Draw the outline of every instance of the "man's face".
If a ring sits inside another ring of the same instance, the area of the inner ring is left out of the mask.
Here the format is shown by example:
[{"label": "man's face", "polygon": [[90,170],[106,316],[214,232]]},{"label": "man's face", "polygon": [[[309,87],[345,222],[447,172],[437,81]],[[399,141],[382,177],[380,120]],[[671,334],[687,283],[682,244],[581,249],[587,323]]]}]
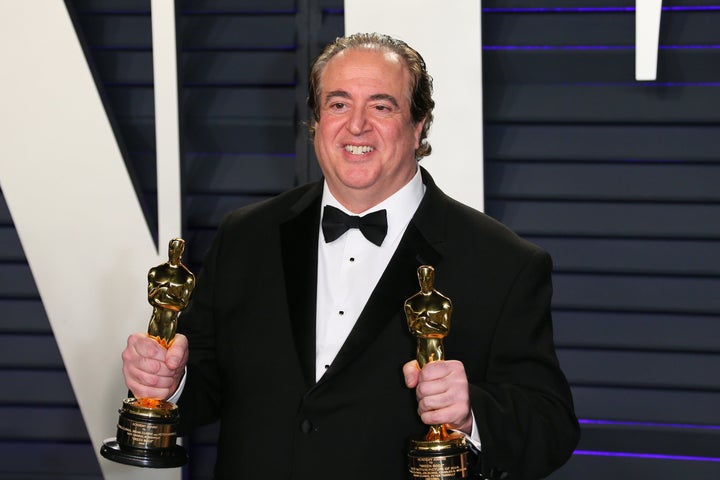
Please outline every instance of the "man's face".
[{"label": "man's face", "polygon": [[382,201],[404,186],[414,176],[417,166],[414,153],[418,147],[423,121],[413,125],[410,113],[410,75],[403,61],[395,54],[372,50],[344,50],[329,60],[320,78],[320,92],[319,96],[320,116],[317,122],[314,143],[319,163],[331,192],[347,209],[358,213]]}]

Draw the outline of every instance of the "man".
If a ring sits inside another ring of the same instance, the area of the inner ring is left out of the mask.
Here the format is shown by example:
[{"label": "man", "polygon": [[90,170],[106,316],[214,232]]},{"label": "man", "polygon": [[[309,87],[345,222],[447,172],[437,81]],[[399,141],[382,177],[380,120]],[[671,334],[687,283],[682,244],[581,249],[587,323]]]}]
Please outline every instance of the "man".
[{"label": "man", "polygon": [[[167,398],[177,390],[187,362],[180,403],[182,415],[190,425],[221,420],[215,477],[258,479],[405,479],[408,438],[425,432],[428,425],[448,424],[481,445],[477,468],[490,478],[530,479],[544,477],[567,460],[577,442],[579,433],[569,388],[555,357],[550,314],[551,260],[544,251],[524,241],[492,219],[445,196],[416,161],[431,152],[426,137],[432,118],[431,80],[420,55],[401,41],[377,34],[360,34],[334,41],[313,64],[308,101],[314,115],[311,132],[325,180],[291,190],[271,200],[235,211],[224,221],[209,252],[190,304],[181,318],[175,342],[166,353],[142,335],[132,335],[123,354],[126,383],[136,396]],[[403,302],[417,292],[417,267],[424,264],[435,267],[438,289],[453,301],[453,330],[444,341],[448,360],[432,362],[420,370],[415,359],[415,340],[408,331]],[[370,225],[351,217],[353,227],[343,233],[341,216],[333,207],[353,216],[371,214]]]}]

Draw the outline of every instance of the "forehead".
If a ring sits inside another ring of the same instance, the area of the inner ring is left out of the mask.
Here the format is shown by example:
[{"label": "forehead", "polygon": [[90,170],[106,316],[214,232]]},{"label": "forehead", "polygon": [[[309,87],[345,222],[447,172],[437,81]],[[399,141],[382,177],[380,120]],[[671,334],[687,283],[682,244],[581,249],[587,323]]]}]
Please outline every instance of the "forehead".
[{"label": "forehead", "polygon": [[410,81],[410,73],[403,59],[394,52],[371,48],[362,48],[360,49],[347,49],[340,52],[329,60],[320,77],[321,90],[334,90],[338,88],[348,88],[353,86],[378,88],[409,93]]}]

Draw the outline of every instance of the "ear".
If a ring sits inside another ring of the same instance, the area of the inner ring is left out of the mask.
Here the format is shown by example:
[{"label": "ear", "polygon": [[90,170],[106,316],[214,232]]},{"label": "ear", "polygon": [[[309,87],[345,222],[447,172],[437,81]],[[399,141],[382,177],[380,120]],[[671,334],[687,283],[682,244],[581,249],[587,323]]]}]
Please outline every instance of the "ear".
[{"label": "ear", "polygon": [[309,120],[309,121],[307,125],[308,127],[309,140],[313,143],[315,139],[315,135],[317,127],[317,122],[315,118],[314,117]]},{"label": "ear", "polygon": [[415,148],[417,150],[420,146],[420,141],[422,130],[424,126],[426,120],[426,116],[414,125]]}]

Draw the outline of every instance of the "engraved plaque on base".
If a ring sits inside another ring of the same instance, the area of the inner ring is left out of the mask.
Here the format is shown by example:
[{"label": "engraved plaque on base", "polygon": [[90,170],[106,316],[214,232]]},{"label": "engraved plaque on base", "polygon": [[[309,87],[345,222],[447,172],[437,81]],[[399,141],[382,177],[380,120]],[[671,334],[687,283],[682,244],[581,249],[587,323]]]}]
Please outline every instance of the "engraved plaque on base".
[{"label": "engraved plaque on base", "polygon": [[[188,457],[184,448],[176,444],[179,419],[179,409],[175,404],[163,400],[147,398],[126,398],[119,411],[116,438],[106,440],[100,450],[103,457],[116,462],[136,466],[154,468],[166,468],[179,467],[187,463]],[[176,238],[169,242],[169,261],[151,269],[148,274],[148,301],[154,307],[147,334],[165,348],[169,348],[174,339],[178,317],[187,304],[195,284],[195,276],[180,262],[185,245],[182,239]]]},{"label": "engraved plaque on base", "polygon": [[123,405],[119,412],[119,416],[116,439],[106,441],[101,448],[101,453],[104,457],[117,462],[137,466],[155,468],[164,468],[179,467],[187,463],[187,454],[184,448],[176,444],[179,415],[178,407],[171,402],[159,401],[155,406],[143,406],[138,399],[128,398],[123,401]]},{"label": "engraved plaque on base", "polygon": [[[421,291],[407,299],[404,306],[410,332],[417,338],[417,360],[420,367],[433,361],[444,360],[445,354],[442,340],[449,332],[452,309],[452,301],[434,289],[434,267],[425,265],[419,267],[417,272]],[[412,480],[451,480],[469,478],[469,449],[464,434],[450,431],[448,425],[431,425],[427,434],[411,440],[407,457],[409,475]]]},{"label": "engraved plaque on base", "polygon": [[411,440],[408,455],[408,471],[412,480],[451,480],[469,478],[469,450],[463,434],[449,433],[447,438],[440,440],[427,440],[427,435]]}]

